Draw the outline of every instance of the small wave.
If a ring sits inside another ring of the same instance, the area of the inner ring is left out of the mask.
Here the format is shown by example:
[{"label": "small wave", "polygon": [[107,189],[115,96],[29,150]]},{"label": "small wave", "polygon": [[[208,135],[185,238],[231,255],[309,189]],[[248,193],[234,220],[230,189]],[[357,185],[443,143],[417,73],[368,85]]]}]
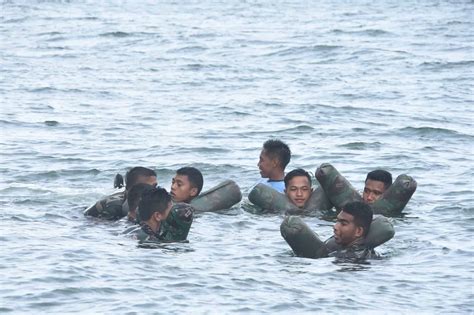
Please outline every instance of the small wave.
[{"label": "small wave", "polygon": [[305,46],[293,47],[284,49],[264,55],[264,56],[268,57],[275,56],[292,56],[299,55],[316,52],[317,53],[327,53],[332,52],[341,48],[342,48],[342,46],[330,45],[315,45],[311,46]]},{"label": "small wave", "polygon": [[356,150],[363,150],[369,148],[380,148],[382,145],[382,143],[378,142],[369,143],[365,142],[350,142],[352,143],[348,143],[340,145],[339,146],[339,147],[351,149]]},{"label": "small wave", "polygon": [[229,150],[224,148],[208,147],[197,147],[192,149],[193,152],[204,153],[223,153],[231,151]]},{"label": "small wave", "polygon": [[221,64],[220,65],[208,64],[192,63],[194,64],[188,64],[184,66],[186,70],[198,71],[201,70],[215,70],[213,69],[221,70],[230,68],[230,66]]},{"label": "small wave", "polygon": [[84,21],[95,21],[100,19],[97,17],[91,16],[89,17],[79,17],[75,18],[75,20]]},{"label": "small wave", "polygon": [[51,120],[47,120],[43,122],[45,123],[44,124],[48,126],[55,126],[59,125],[59,122],[57,121]]},{"label": "small wave", "polygon": [[45,39],[46,42],[52,42],[63,41],[67,39],[66,37],[58,35],[56,35],[49,38]]},{"label": "small wave", "polygon": [[[23,180],[32,179],[36,180],[51,179],[56,179],[65,176],[74,176],[93,175],[97,175],[101,173],[98,169],[88,169],[82,170],[78,170],[55,170],[51,171],[39,172],[35,174],[29,174],[26,176],[18,176],[16,180]],[[61,161],[71,161],[76,159],[67,158],[63,159],[62,157]],[[13,187],[9,189],[25,189],[23,188],[15,188]],[[44,190],[40,190],[38,191],[44,192]]]},{"label": "small wave", "polygon": [[18,18],[8,19],[2,22],[6,24],[9,23],[7,24],[13,23],[11,24],[16,23],[20,23],[25,21],[28,20],[29,17],[25,17],[21,18]]},{"label": "small wave", "polygon": [[292,128],[280,130],[283,132],[306,133],[314,130],[315,128],[311,126],[307,125],[300,125]]},{"label": "small wave", "polygon": [[43,216],[43,218],[48,219],[54,220],[57,219],[63,220],[63,219],[67,220],[71,220],[70,219],[62,215],[57,214],[53,213],[45,213]]},{"label": "small wave", "polygon": [[99,36],[104,37],[111,37],[122,38],[132,36],[132,34],[126,32],[116,31],[114,32],[110,32],[99,34]]},{"label": "small wave", "polygon": [[35,219],[27,217],[28,216],[22,215],[15,215],[11,217],[12,222],[13,221],[26,222],[31,222],[35,220]]},{"label": "small wave", "polygon": [[42,32],[35,34],[38,36],[55,36],[60,35],[63,33],[55,31],[50,31],[52,32]]},{"label": "small wave", "polygon": [[173,49],[168,50],[167,53],[193,53],[205,51],[207,50],[207,48],[202,46],[189,46],[185,47]]},{"label": "small wave", "polygon": [[38,197],[34,197],[36,198],[32,198],[18,199],[13,202],[16,205],[21,205],[25,206],[25,205],[34,207],[38,207],[44,205],[44,206],[49,205],[51,201],[48,199],[38,199]]},{"label": "small wave", "polygon": [[11,308],[4,307],[0,307],[0,313],[14,312],[15,310]]},{"label": "small wave", "polygon": [[[8,187],[3,189],[2,190],[1,188],[0,193],[7,195],[6,194],[12,195],[16,193],[17,195],[20,194],[37,194],[35,195],[44,194],[48,194],[52,191],[46,189],[29,187]],[[20,203],[23,201],[19,200],[17,201]],[[31,181],[31,175],[29,178]],[[22,177],[18,177],[19,180]]]},{"label": "small wave", "polygon": [[[49,46],[45,47],[38,47],[38,49],[51,50],[71,50],[71,48],[70,47],[62,46]],[[63,56],[58,56],[61,57]]]},{"label": "small wave", "polygon": [[38,88],[28,89],[29,92],[38,93],[42,93],[47,92],[56,91],[56,89],[52,87],[40,87],[42,88]]},{"label": "small wave", "polygon": [[381,36],[385,36],[389,35],[391,36],[395,35],[391,32],[379,29],[371,29],[352,31],[346,31],[339,29],[335,29],[330,31],[333,33],[338,34],[342,34],[361,35],[366,35],[374,37]]},{"label": "small wave", "polygon": [[[72,93],[82,93],[83,91],[84,90],[76,89],[56,89],[58,88],[47,86],[49,87],[44,87],[27,89],[28,92],[35,93],[46,93],[53,92]],[[63,57],[65,56],[60,56]]]},{"label": "small wave", "polygon": [[459,133],[453,130],[441,128],[427,127],[406,127],[399,130],[403,134],[409,135],[411,136],[415,135],[423,137],[427,137],[434,136],[432,137],[451,136],[456,136],[460,135]]},{"label": "small wave", "polygon": [[422,68],[429,70],[448,70],[458,68],[462,68],[469,67],[474,65],[474,60],[463,60],[465,61],[449,62],[424,62],[419,65]]},{"label": "small wave", "polygon": [[16,121],[6,120],[0,119],[0,125],[13,126],[19,126],[24,125],[27,123]]}]

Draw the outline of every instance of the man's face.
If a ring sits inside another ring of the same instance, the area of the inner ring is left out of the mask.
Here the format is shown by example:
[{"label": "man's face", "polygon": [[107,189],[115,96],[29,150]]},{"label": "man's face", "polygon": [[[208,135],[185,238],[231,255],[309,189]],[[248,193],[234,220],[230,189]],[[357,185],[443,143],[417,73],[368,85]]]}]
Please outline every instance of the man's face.
[{"label": "man's face", "polygon": [[157,186],[157,177],[155,176],[139,176],[136,183],[144,183],[152,186],[155,187]]},{"label": "man's face", "polygon": [[260,173],[262,178],[270,178],[273,171],[277,166],[277,164],[276,160],[269,157],[265,150],[262,150],[260,155],[258,164],[256,165],[259,167]]},{"label": "man's face", "polygon": [[303,208],[305,204],[310,197],[312,192],[311,184],[306,176],[294,176],[288,183],[288,187],[284,190],[287,196],[293,204],[294,204],[299,208]]},{"label": "man's face", "polygon": [[385,191],[385,186],[383,182],[369,179],[367,180],[366,180],[364,189],[363,194],[363,198],[364,202],[369,204],[372,203],[381,198],[382,195]]},{"label": "man's face", "polygon": [[342,211],[337,215],[337,220],[333,228],[334,235],[336,243],[343,246],[346,246],[350,244],[355,240],[363,235],[363,228],[355,225],[354,221],[354,217],[350,214]]},{"label": "man's face", "polygon": [[174,202],[184,202],[189,203],[197,194],[197,188],[192,187],[187,175],[177,175],[172,179],[171,192],[171,196]]}]

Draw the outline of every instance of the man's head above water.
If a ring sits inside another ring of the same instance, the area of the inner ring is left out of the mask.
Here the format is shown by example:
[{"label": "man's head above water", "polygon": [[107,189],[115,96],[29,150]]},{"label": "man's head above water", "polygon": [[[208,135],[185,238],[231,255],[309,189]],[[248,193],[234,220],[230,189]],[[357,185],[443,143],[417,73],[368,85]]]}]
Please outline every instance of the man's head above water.
[{"label": "man's head above water", "polygon": [[388,172],[384,170],[375,170],[368,173],[365,181],[365,185],[363,193],[363,198],[364,202],[368,203],[372,203],[381,198],[383,193],[391,186],[392,182],[392,175]]},{"label": "man's head above water", "polygon": [[171,190],[171,194],[173,201],[178,202],[183,202],[188,203],[194,198],[199,195],[202,189],[203,185],[203,177],[201,172],[197,169],[193,167],[182,167],[176,171],[176,175],[172,180]]},{"label": "man's head above water", "polygon": [[310,197],[312,192],[311,181],[311,177],[309,173],[303,169],[299,168],[291,171],[287,173],[284,179],[285,185],[285,193],[292,203],[296,205],[299,208],[303,208]]},{"label": "man's head above water", "polygon": [[340,213],[338,214],[336,223],[333,227],[335,242],[343,246],[348,246],[358,239],[365,237],[369,231],[373,216],[372,210],[369,205],[363,202],[350,202],[345,205]]}]

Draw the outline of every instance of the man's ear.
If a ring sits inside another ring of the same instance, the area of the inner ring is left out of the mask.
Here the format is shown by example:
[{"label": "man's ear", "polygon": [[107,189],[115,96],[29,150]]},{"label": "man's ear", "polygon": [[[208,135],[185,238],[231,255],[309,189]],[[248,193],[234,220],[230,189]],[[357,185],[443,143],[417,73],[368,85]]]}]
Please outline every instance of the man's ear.
[{"label": "man's ear", "polygon": [[360,226],[358,226],[356,227],[355,236],[358,238],[363,236],[364,234],[364,228]]},{"label": "man's ear", "polygon": [[195,187],[193,187],[192,189],[191,187],[190,194],[192,197],[196,197],[198,193],[198,189]]},{"label": "man's ear", "polygon": [[273,168],[278,168],[280,167],[280,163],[278,159],[277,158],[273,158],[271,161]]},{"label": "man's ear", "polygon": [[153,216],[156,221],[162,221],[163,217],[162,219],[162,214],[159,212],[157,211],[153,213]]}]

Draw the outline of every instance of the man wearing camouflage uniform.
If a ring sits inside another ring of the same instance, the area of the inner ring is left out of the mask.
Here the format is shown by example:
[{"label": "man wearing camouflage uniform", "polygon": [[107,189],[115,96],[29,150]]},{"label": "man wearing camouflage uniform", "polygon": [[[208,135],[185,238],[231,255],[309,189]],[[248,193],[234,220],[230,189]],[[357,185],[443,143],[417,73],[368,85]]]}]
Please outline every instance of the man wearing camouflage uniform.
[{"label": "man wearing camouflage uniform", "polygon": [[[124,191],[115,193],[99,201],[84,211],[84,216],[91,216],[101,218],[107,220],[117,220],[127,215],[129,208],[127,200],[127,194],[134,185],[138,183],[143,183],[151,185],[154,187],[157,185],[157,179],[156,174],[153,170],[143,167],[134,167],[126,173],[126,185]],[[120,185],[116,185],[117,189],[121,187]]]},{"label": "man wearing camouflage uniform", "polygon": [[346,204],[340,213],[338,214],[336,223],[333,228],[334,232],[334,236],[325,242],[326,246],[332,238],[338,246],[327,246],[328,254],[328,256],[336,257],[340,258],[359,259],[377,258],[378,254],[371,248],[367,247],[364,243],[364,237],[368,234],[373,217],[372,209],[366,203],[360,202],[351,202]]},{"label": "man wearing camouflage uniform", "polygon": [[128,229],[124,233],[130,235],[141,243],[146,242],[175,241],[182,241],[186,240],[188,234],[193,220],[194,208],[188,204],[182,203],[172,204],[171,197],[165,189],[158,187],[143,192],[139,205],[138,212],[139,225]]}]

